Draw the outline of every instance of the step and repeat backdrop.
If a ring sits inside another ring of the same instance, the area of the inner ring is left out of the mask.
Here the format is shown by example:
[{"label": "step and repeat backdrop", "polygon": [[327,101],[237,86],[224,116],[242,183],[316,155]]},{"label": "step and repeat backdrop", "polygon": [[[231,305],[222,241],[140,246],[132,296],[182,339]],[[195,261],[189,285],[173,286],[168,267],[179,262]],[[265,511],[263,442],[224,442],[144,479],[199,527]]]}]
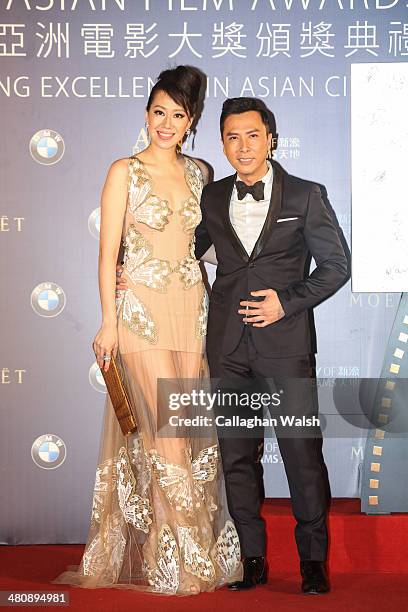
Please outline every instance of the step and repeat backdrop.
[{"label": "step and repeat backdrop", "polygon": [[[0,422],[1,489],[4,497],[0,510],[0,543],[84,542],[87,532],[106,390],[90,345],[101,323],[97,271],[101,189],[111,161],[141,150],[145,146],[144,109],[150,89],[161,70],[183,63],[198,66],[207,76],[205,107],[194,139],[187,141],[185,153],[201,158],[213,166],[215,179],[231,173],[220,142],[218,122],[223,99],[236,96],[257,96],[275,113],[280,137],[275,157],[288,172],[323,184],[346,240],[350,243],[351,213],[350,81],[351,63],[402,63],[408,59],[408,14],[405,0],[87,0],[0,0],[0,122],[2,141],[0,168],[1,193],[0,238],[2,281],[1,301]],[[396,318],[403,288],[386,292],[352,292],[350,282],[314,312],[318,333],[317,376],[327,379],[369,379],[381,374],[392,329],[408,338],[408,320]],[[373,446],[366,428],[353,427],[326,438],[324,448],[334,496],[361,497],[366,512],[397,510],[382,493],[383,480],[373,477],[372,470],[386,469],[387,456],[372,461]],[[265,441],[264,465],[267,497],[285,497],[289,495],[278,445],[273,437]],[[386,156],[379,133],[377,154]],[[403,348],[392,361],[403,365]],[[328,402],[321,412],[335,410],[335,403]],[[214,267],[206,265],[210,281],[214,278]],[[377,440],[375,453],[385,441]]]}]

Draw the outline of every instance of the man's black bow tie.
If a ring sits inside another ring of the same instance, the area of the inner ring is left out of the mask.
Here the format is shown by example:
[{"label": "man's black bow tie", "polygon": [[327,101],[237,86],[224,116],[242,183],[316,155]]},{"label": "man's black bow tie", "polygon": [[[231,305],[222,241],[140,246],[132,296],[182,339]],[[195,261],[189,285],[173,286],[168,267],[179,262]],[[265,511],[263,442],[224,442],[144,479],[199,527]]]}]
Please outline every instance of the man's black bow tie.
[{"label": "man's black bow tie", "polygon": [[236,186],[238,198],[240,201],[244,198],[247,193],[251,194],[253,198],[257,201],[264,199],[264,184],[261,180],[252,185],[248,185],[242,181],[236,181]]}]

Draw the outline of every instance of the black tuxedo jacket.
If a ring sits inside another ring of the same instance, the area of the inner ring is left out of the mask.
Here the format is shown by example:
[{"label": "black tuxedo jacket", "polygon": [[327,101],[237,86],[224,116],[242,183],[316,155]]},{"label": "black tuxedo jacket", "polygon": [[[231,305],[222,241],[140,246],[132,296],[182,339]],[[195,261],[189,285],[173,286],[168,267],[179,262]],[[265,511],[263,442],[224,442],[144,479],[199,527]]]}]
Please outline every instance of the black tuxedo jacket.
[{"label": "black tuxedo jacket", "polygon": [[[272,193],[266,220],[252,252],[249,256],[231,225],[229,213],[230,201],[236,175],[232,175],[207,185],[203,190],[201,202],[202,220],[196,230],[196,257],[200,258],[214,243],[218,262],[216,278],[211,291],[207,335],[207,351],[221,351],[225,355],[230,354],[237,346],[244,328],[243,315],[238,314],[240,300],[247,298],[251,291],[270,288],[275,289],[285,312],[284,318],[264,328],[251,328],[253,341],[259,354],[270,357],[284,357],[308,354],[316,350],[313,340],[315,330],[311,309],[336,291],[348,278],[348,262],[335,226],[322,198],[319,186],[286,173],[278,163],[272,161],[274,172]],[[309,273],[311,257],[315,259],[316,269]]]}]

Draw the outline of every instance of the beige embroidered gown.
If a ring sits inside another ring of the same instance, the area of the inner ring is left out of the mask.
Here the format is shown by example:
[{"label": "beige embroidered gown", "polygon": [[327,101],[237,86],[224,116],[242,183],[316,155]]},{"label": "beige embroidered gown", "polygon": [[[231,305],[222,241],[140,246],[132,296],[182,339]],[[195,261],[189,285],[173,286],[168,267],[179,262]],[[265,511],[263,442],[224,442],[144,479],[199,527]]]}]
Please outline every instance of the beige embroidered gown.
[{"label": "beige embroidered gown", "polygon": [[199,202],[203,185],[201,171],[192,159],[184,158],[186,185],[191,195],[173,210],[167,201],[162,200],[143,163],[135,155],[129,159],[128,199],[123,230],[125,254],[124,272],[129,287],[117,300],[119,347],[118,359],[137,414],[138,433],[124,439],[108,397],[106,402],[103,431],[94,490],[91,523],[85,550],[79,566],[70,568],[53,581],[91,588],[102,587],[130,588],[166,594],[188,594],[199,591],[210,591],[226,583],[241,578],[242,570],[238,537],[227,508],[221,463],[214,429],[205,437],[176,437],[157,432],[168,417],[165,402],[158,391],[157,379],[170,379],[172,391],[186,392],[207,374],[204,350],[208,301],[198,262],[194,256],[194,231],[201,218]]}]

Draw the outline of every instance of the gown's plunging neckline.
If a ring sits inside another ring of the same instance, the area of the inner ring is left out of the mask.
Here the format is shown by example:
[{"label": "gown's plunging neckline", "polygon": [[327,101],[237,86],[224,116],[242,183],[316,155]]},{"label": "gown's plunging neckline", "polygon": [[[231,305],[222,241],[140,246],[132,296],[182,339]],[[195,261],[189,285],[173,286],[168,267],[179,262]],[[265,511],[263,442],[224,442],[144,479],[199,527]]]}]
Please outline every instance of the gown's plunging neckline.
[{"label": "gown's plunging neckline", "polygon": [[196,202],[196,198],[190,186],[190,183],[188,177],[187,166],[188,160],[184,156],[184,162],[183,166],[184,178],[185,183],[190,193],[190,195],[184,199],[181,200],[180,205],[176,210],[170,204],[169,200],[163,198],[157,194],[153,192],[155,183],[152,176],[148,170],[147,170],[145,162],[135,155],[134,157],[141,165],[147,177],[150,182],[151,188],[150,197],[155,197],[161,202],[167,204],[170,208],[172,213],[182,210],[186,203],[193,197]]}]

